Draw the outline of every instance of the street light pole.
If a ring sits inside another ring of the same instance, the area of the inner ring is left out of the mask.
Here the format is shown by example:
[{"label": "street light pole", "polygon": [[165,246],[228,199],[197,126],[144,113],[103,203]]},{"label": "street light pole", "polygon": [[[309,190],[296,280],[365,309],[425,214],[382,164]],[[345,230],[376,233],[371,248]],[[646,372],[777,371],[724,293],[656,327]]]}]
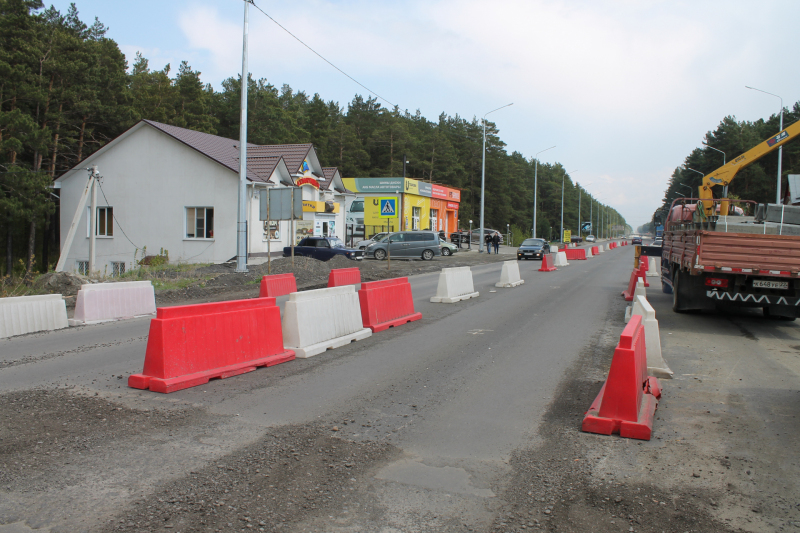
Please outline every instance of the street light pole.
[{"label": "street light pole", "polygon": [[689,188],[691,194],[693,191],[693,189],[688,185],[680,183],[677,184],[677,185]]},{"label": "street light pole", "polygon": [[555,144],[554,146],[536,153],[534,157],[535,163],[535,174],[534,195],[533,216],[532,233],[532,237],[536,239],[537,215],[538,189],[538,156],[539,154],[556,147]]},{"label": "street light pole", "polygon": [[237,224],[237,256],[235,272],[240,273],[247,273],[247,218],[246,207],[247,141],[247,130],[248,48],[249,5],[254,0],[244,0],[243,50],[242,61],[241,90],[240,117],[240,138],[238,203]]},{"label": "street light pole", "polygon": [[485,228],[484,213],[485,187],[485,169],[486,147],[486,117],[489,114],[509,106],[513,105],[513,102],[488,112],[483,117],[483,140],[482,163],[481,192],[480,219],[480,233],[479,252],[482,253],[483,251],[484,232]]},{"label": "street light pole", "polygon": [[[704,142],[703,143],[706,147],[716,151],[722,154],[723,156],[723,166],[725,166],[726,162],[726,156],[725,152],[722,151],[711,146]],[[728,198],[728,185],[724,186],[723,191],[724,198]]]},{"label": "street light pole", "polygon": [[[782,163],[782,145],[780,145],[778,153],[778,173],[777,180],[776,203],[781,205],[781,185]],[[783,130],[783,106],[782,97],[753,87],[745,86],[746,88],[757,91],[779,98],[781,107],[780,114],[780,119],[779,132]]]},{"label": "street light pole", "polygon": [[[562,184],[561,207],[561,221],[560,232],[561,234],[559,238],[559,242],[563,243],[564,241],[564,196],[565,178],[569,173],[565,172],[562,176]],[[576,172],[575,170],[571,172]]]}]

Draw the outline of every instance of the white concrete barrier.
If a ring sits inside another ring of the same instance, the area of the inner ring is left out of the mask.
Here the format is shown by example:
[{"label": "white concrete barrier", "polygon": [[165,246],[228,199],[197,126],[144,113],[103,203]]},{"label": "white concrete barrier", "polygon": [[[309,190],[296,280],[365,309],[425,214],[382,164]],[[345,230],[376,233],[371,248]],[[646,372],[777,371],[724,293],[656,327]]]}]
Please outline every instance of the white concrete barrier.
[{"label": "white concrete barrier", "polygon": [[673,375],[673,371],[669,368],[663,358],[660,341],[659,326],[655,316],[655,311],[644,296],[639,295],[634,298],[633,305],[632,315],[641,315],[644,328],[647,357],[648,374],[661,378],[671,379]]},{"label": "white concrete barrier", "polygon": [[87,284],[82,285],[77,295],[74,317],[68,321],[71,326],[97,323],[154,314],[156,310],[154,291],[151,281],[138,281],[111,283]]},{"label": "white concrete barrier", "polygon": [[597,246],[598,250],[598,254],[603,253],[605,252],[604,248],[602,244],[600,244]]},{"label": "white concrete barrier", "polygon": [[56,330],[68,327],[66,304],[61,294],[0,298],[0,338],[4,338],[42,331]]},{"label": "white concrete barrier", "polygon": [[505,261],[502,266],[500,282],[496,283],[495,286],[498,287],[510,288],[518,286],[525,283],[520,276],[518,261]]},{"label": "white concrete barrier", "polygon": [[439,277],[436,295],[429,300],[434,303],[455,303],[459,301],[471,298],[478,297],[479,293],[474,290],[473,279],[470,267],[466,267],[443,268]]},{"label": "white concrete barrier", "polygon": [[657,265],[656,258],[650,256],[649,260],[648,269],[646,276],[649,277],[660,277],[660,273]]},{"label": "white concrete barrier", "polygon": [[555,266],[557,267],[562,266],[568,266],[569,264],[566,257],[566,252],[559,252],[555,254],[554,253],[555,259],[554,267]]},{"label": "white concrete barrier", "polygon": [[[637,281],[634,292],[633,299],[635,303],[637,296],[641,296],[646,299],[646,288],[644,285],[644,280],[640,278]],[[633,303],[626,307],[625,316],[625,323],[628,323],[632,315]]]},{"label": "white concrete barrier", "polygon": [[589,246],[590,247],[586,247],[585,252],[587,260],[588,259],[593,257],[593,255],[591,251],[591,247]]},{"label": "white concrete barrier", "polygon": [[334,348],[346,345],[353,341],[364,339],[372,335],[371,329],[363,327],[359,299],[354,285],[336,287],[290,293],[288,300],[285,304],[282,322],[283,339],[285,348],[294,350],[297,358],[308,358]]}]

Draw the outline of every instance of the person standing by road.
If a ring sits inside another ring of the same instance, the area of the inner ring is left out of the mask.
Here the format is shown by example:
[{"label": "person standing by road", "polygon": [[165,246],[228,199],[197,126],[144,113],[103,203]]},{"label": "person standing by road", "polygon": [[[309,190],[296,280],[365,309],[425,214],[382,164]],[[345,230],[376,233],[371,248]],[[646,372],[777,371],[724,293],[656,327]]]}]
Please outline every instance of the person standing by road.
[{"label": "person standing by road", "polygon": [[500,236],[499,232],[495,232],[492,238],[492,242],[494,247],[495,255],[499,254]]},{"label": "person standing by road", "polygon": [[487,233],[485,236],[486,253],[491,254],[492,242],[492,238],[491,234]]}]

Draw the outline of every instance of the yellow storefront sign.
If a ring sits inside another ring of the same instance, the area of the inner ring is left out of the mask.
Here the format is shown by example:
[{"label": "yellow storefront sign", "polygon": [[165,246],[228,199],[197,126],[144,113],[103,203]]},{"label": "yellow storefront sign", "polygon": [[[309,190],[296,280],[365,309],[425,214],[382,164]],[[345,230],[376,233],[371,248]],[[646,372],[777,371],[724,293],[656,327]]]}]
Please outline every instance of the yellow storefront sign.
[{"label": "yellow storefront sign", "polygon": [[326,207],[326,202],[320,201],[303,200],[302,204],[304,212],[327,213],[340,213],[340,204],[336,202],[332,202],[333,206],[333,211]]},{"label": "yellow storefront sign", "polygon": [[571,230],[564,230],[563,240],[562,242],[566,243],[570,243],[571,239]]}]

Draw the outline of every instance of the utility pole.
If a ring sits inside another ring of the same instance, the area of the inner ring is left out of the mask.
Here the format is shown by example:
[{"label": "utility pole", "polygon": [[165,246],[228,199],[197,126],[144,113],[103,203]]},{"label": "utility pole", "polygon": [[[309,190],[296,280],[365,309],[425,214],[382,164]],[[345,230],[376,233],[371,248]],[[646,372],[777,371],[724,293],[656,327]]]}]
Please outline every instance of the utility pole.
[{"label": "utility pole", "polygon": [[244,0],[243,48],[242,61],[241,90],[240,119],[240,152],[237,227],[237,258],[235,272],[242,273],[248,272],[247,267],[247,221],[246,204],[247,166],[247,106],[248,98],[247,94],[248,86],[248,45],[249,5],[254,0]]},{"label": "utility pole", "polygon": [[97,217],[97,166],[93,164],[92,169],[91,201],[90,214],[90,247],[88,273],[86,274],[91,275],[96,269],[96,239]]}]

